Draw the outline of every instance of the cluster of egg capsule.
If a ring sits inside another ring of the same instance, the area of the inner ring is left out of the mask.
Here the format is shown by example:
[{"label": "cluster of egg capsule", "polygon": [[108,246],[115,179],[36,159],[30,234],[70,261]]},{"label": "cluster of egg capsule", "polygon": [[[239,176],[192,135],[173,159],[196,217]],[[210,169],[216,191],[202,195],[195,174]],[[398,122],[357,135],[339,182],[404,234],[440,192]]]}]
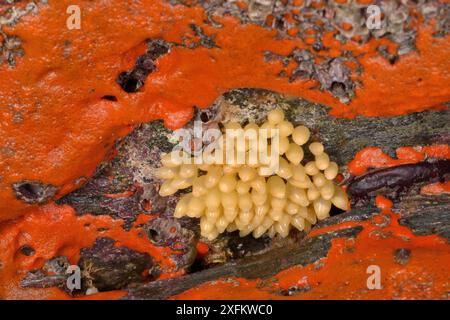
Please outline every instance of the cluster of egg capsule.
[{"label": "cluster of egg capsule", "polygon": [[[260,127],[253,123],[248,124],[242,130],[267,129],[278,129],[279,149],[279,167],[271,174],[263,173],[262,169],[266,164],[197,164],[175,161],[171,152],[162,156],[162,167],[158,169],[157,176],[166,181],[162,184],[159,192],[161,196],[171,195],[178,191],[192,186],[192,192],[182,196],[175,209],[174,216],[180,218],[184,216],[200,218],[201,235],[211,241],[225,231],[240,230],[240,237],[252,233],[256,239],[266,233],[272,237],[277,233],[284,237],[288,236],[291,225],[299,230],[308,231],[313,224],[328,217],[332,205],[344,210],[348,208],[347,194],[338,186],[332,182],[338,173],[338,165],[330,160],[321,143],[313,142],[308,147],[315,159],[303,165],[304,152],[302,146],[306,144],[310,137],[310,130],[302,125],[294,127],[292,123],[284,119],[284,112],[280,109],[275,109],[269,112],[267,121]],[[228,129],[242,129],[238,123],[230,122],[224,127]],[[226,130],[225,135],[230,131]]]}]

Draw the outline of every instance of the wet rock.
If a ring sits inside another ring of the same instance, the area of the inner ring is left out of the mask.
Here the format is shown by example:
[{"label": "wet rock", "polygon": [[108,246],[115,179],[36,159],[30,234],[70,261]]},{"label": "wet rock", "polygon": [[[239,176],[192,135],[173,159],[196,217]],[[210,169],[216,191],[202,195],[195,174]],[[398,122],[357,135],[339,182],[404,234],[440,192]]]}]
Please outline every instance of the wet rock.
[{"label": "wet rock", "polygon": [[98,238],[93,247],[81,249],[81,255],[78,264],[81,268],[84,280],[83,283],[84,287],[93,287],[100,291],[106,291],[123,289],[133,282],[140,282],[144,280],[144,271],[149,270],[153,265],[152,259],[148,254],[135,251],[123,246],[119,247],[115,246],[115,240],[108,238]]},{"label": "wet rock", "polygon": [[17,198],[29,204],[44,204],[53,198],[56,193],[58,189],[54,186],[50,184],[45,184],[39,181],[24,180],[14,183],[12,187]]}]

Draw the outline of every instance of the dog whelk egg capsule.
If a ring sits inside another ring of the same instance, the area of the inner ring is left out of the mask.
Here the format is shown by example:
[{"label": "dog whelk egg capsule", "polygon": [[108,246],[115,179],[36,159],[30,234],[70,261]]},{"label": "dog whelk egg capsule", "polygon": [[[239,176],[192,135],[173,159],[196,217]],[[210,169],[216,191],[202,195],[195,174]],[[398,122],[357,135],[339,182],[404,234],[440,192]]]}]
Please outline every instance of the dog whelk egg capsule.
[{"label": "dog whelk egg capsule", "polygon": [[257,173],[253,168],[244,166],[243,167],[239,169],[238,173],[239,177],[242,181],[247,182],[253,180],[257,175]]},{"label": "dog whelk egg capsule", "polygon": [[253,206],[253,202],[252,198],[248,192],[247,194],[245,194],[239,195],[238,204],[239,208],[244,211],[246,211],[250,210]]},{"label": "dog whelk egg capsule", "polygon": [[177,174],[177,170],[176,168],[162,167],[161,167],[156,169],[155,175],[157,178],[167,180],[175,178]]},{"label": "dog whelk egg capsule", "polygon": [[179,172],[179,176],[182,178],[189,178],[197,175],[197,166],[193,164],[182,164],[180,167]]},{"label": "dog whelk egg capsule", "polygon": [[206,176],[201,176],[199,177],[194,179],[192,187],[192,192],[194,196],[195,197],[199,197],[205,194],[206,194],[207,190],[208,190],[206,186],[205,187],[205,182]]},{"label": "dog whelk egg capsule", "polygon": [[[238,230],[241,237],[251,234],[256,238],[265,235],[287,237],[292,226],[301,231],[309,231],[312,225],[328,217],[332,205],[344,210],[348,208],[348,199],[344,190],[333,182],[338,173],[338,165],[329,158],[321,142],[313,142],[308,145],[308,149],[315,159],[306,163],[303,145],[307,144],[311,134],[308,128],[301,125],[294,128],[293,124],[286,119],[281,109],[274,109],[269,113],[267,122],[261,124],[261,129],[269,129],[269,133],[261,131],[256,123],[248,123],[243,130],[239,122],[231,122],[225,125],[226,129],[219,141],[227,143],[229,137],[234,138],[235,144],[226,145],[222,144],[214,150],[203,152],[202,159],[191,157],[184,162],[186,154],[180,150],[161,156],[162,167],[155,171],[155,176],[164,181],[159,189],[160,196],[168,196],[192,186],[192,192],[181,196],[175,208],[174,217],[179,218],[186,216],[200,218],[201,235],[208,240],[212,240],[225,231],[232,232]],[[307,159],[311,160],[311,155],[307,153]],[[209,161],[204,164],[201,160]]]},{"label": "dog whelk egg capsule", "polygon": [[299,126],[295,128],[292,133],[292,138],[294,142],[300,146],[304,145],[309,139],[310,137],[310,132],[308,128],[304,126]]},{"label": "dog whelk egg capsule", "polygon": [[315,161],[316,165],[319,170],[324,170],[329,166],[330,162],[329,156],[325,153],[321,153],[315,157]]},{"label": "dog whelk egg capsule", "polygon": [[319,173],[319,169],[317,167],[315,162],[313,161],[311,161],[305,164],[307,165],[304,166],[305,170],[305,173],[311,176],[313,176]]},{"label": "dog whelk egg capsule", "polygon": [[318,142],[314,142],[309,145],[309,149],[312,154],[316,156],[324,152],[324,147],[322,143]]},{"label": "dog whelk egg capsule", "polygon": [[326,177],[328,180],[332,180],[337,176],[338,172],[339,169],[337,164],[334,162],[330,162],[328,166],[324,171],[325,178]]},{"label": "dog whelk egg capsule", "polygon": [[167,180],[161,185],[159,191],[159,195],[163,197],[167,196],[172,195],[178,191],[177,189],[172,186],[172,182],[171,180]]},{"label": "dog whelk egg capsule", "polygon": [[277,108],[272,110],[268,113],[268,114],[267,118],[270,124],[274,125],[281,123],[284,120],[285,116],[283,111],[281,109]]},{"label": "dog whelk egg capsule", "polygon": [[236,187],[236,192],[237,190],[238,194],[245,194],[249,192],[251,187],[251,186],[249,182],[245,182],[241,180],[238,180]]},{"label": "dog whelk egg capsule", "polygon": [[270,177],[267,182],[268,183],[269,191],[272,196],[281,198],[285,196],[286,194],[286,186],[284,182],[280,177],[275,175]]},{"label": "dog whelk egg capsule", "polygon": [[278,153],[281,155],[285,154],[288,151],[290,143],[288,138],[286,137],[280,137],[279,140],[279,146]]},{"label": "dog whelk egg capsule", "polygon": [[291,122],[287,121],[283,121],[279,123],[276,128],[280,131],[279,132],[280,137],[286,137],[290,136],[293,132],[294,131],[294,127]]},{"label": "dog whelk egg capsule", "polygon": [[219,188],[222,192],[227,193],[233,191],[235,188],[237,183],[236,176],[233,174],[226,174],[220,179],[219,184]]},{"label": "dog whelk egg capsule", "polygon": [[291,163],[295,165],[299,165],[302,160],[304,156],[304,153],[302,148],[298,145],[294,143],[290,143],[288,148],[286,152],[285,153],[286,157]]}]

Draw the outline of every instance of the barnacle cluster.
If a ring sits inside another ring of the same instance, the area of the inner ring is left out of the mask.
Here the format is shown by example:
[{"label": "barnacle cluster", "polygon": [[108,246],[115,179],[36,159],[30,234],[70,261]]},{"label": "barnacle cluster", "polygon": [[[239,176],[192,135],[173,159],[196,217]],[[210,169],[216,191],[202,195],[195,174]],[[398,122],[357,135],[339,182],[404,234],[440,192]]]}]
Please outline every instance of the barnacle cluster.
[{"label": "barnacle cluster", "polygon": [[[304,148],[310,137],[310,130],[302,124],[296,127],[286,119],[282,109],[274,109],[269,112],[266,122],[259,126],[254,123],[248,123],[243,129],[238,122],[230,122],[225,125],[225,129],[212,152],[204,150],[201,155],[185,157],[184,151],[175,151],[162,155],[162,167],[157,170],[157,176],[164,181],[159,190],[160,196],[168,196],[192,186],[192,191],[182,196],[176,206],[174,216],[180,218],[184,216],[200,218],[201,235],[210,240],[215,239],[222,232],[239,230],[242,237],[252,233],[256,239],[266,233],[272,236],[278,234],[285,238],[289,233],[291,226],[300,230],[308,231],[313,224],[328,217],[332,205],[344,210],[348,208],[348,201],[346,193],[332,181],[338,173],[338,165],[331,161],[321,142],[312,142],[308,146],[310,162],[302,163],[305,157]],[[231,159],[224,161],[222,156],[231,148],[236,151]],[[241,152],[245,161],[241,163],[236,160]],[[228,143],[240,137],[242,143]],[[264,157],[262,150],[269,156]],[[255,147],[257,152],[253,153]]]}]

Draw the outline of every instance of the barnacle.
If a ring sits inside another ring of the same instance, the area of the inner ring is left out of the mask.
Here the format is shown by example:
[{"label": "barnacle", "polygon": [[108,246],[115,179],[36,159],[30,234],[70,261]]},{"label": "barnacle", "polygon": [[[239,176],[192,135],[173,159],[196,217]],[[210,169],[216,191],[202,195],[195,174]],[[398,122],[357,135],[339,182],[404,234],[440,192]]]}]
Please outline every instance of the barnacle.
[{"label": "barnacle", "polygon": [[[202,155],[195,157],[187,155],[184,151],[175,151],[161,156],[162,167],[158,169],[157,176],[164,181],[159,190],[160,196],[169,196],[182,189],[192,187],[192,192],[182,195],[175,209],[174,215],[177,219],[184,216],[200,218],[201,235],[212,240],[225,231],[240,230],[240,237],[252,233],[256,239],[267,233],[272,237],[277,233],[286,238],[292,226],[301,231],[308,231],[313,224],[328,217],[332,205],[345,211],[348,201],[346,192],[332,182],[338,173],[338,165],[331,161],[322,143],[316,141],[309,144],[307,150],[311,156],[311,160],[303,164],[305,154],[304,147],[310,138],[310,130],[302,125],[296,127],[290,122],[286,120],[283,111],[277,108],[269,112],[266,122],[259,126],[253,123],[249,124],[243,128],[236,121],[226,124],[219,143],[215,147],[212,152],[203,151]],[[228,155],[230,141],[237,142],[231,144],[232,156],[224,161],[222,156]],[[252,146],[256,146],[256,152],[252,153]],[[241,154],[243,162],[237,161]],[[266,151],[266,157],[261,151]],[[252,159],[252,154],[258,156]]]}]

